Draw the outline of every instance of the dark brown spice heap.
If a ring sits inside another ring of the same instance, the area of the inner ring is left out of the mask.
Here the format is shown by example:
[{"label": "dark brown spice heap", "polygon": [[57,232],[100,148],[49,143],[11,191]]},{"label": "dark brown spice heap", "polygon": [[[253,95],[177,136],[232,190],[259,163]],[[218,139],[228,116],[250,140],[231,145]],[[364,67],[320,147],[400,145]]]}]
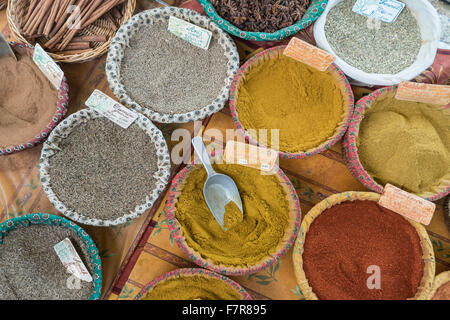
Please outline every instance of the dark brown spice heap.
[{"label": "dark brown spice heap", "polygon": [[211,2],[220,16],[242,30],[253,32],[261,32],[272,33],[284,28],[291,26],[301,19],[310,4],[310,0],[223,0],[211,0]]}]

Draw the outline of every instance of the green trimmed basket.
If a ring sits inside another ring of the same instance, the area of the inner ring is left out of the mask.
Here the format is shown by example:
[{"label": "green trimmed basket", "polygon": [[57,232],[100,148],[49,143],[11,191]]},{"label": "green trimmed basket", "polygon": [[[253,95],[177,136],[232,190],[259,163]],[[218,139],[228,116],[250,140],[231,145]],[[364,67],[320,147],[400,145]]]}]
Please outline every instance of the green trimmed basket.
[{"label": "green trimmed basket", "polygon": [[328,0],[312,0],[306,12],[301,19],[294,24],[290,26],[272,33],[256,32],[251,32],[240,30],[240,29],[221,17],[217,12],[209,0],[198,0],[205,12],[218,26],[232,35],[233,35],[246,40],[265,41],[282,40],[306,28],[315,22],[321,15],[324,11],[328,3]]}]

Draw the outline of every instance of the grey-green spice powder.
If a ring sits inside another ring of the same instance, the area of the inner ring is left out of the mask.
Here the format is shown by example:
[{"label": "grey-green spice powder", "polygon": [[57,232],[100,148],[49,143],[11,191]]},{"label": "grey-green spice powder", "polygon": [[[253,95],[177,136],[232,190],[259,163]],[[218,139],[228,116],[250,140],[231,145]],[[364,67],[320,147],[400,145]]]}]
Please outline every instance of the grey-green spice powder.
[{"label": "grey-green spice powder", "polygon": [[377,20],[371,20],[367,17],[356,13],[351,10],[357,0],[344,0],[331,9],[327,16],[325,27],[325,32],[327,40],[336,54],[347,63],[355,67],[368,73],[389,74],[395,74],[412,65],[416,59],[422,44],[420,30],[417,21],[412,15],[409,9],[406,6],[393,23],[387,23]]},{"label": "grey-green spice powder", "polygon": [[154,22],[154,25],[142,25],[139,30],[130,40],[129,47],[125,50],[120,69],[122,83],[128,95],[141,106],[162,114],[182,114],[192,111],[201,109],[209,105],[219,96],[227,78],[228,62],[224,49],[218,42],[216,36],[212,39],[208,50],[201,49],[174,35],[167,30],[168,22]]},{"label": "grey-green spice powder", "polygon": [[146,199],[156,187],[157,179],[153,177],[158,170],[156,149],[150,137],[135,122],[128,129],[124,129],[106,118],[97,118],[81,124],[74,128],[69,136],[58,145],[61,150],[49,158],[49,164],[50,186],[61,202],[69,208],[86,217],[104,220],[114,220],[127,214],[138,206],[144,204]]},{"label": "grey-green spice powder", "polygon": [[70,280],[71,276],[61,262],[53,247],[66,238],[70,239],[76,250],[89,272],[93,276],[93,266],[90,261],[87,245],[79,238],[74,230],[60,226],[38,225],[32,225],[28,227],[20,227],[12,231],[4,239],[4,243],[0,245],[0,300],[67,300],[72,299],[76,300],[89,299],[93,292],[93,282],[80,281],[77,288],[77,282]]}]

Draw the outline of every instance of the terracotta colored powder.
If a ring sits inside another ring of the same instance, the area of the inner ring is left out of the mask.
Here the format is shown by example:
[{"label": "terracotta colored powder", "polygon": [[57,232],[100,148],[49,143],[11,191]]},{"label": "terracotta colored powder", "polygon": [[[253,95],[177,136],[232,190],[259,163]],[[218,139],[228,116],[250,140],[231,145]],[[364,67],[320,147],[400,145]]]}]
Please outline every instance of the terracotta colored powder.
[{"label": "terracotta colored powder", "polygon": [[45,128],[49,125],[56,111],[58,99],[58,92],[36,65],[29,56],[25,55],[20,56],[17,54],[19,61],[17,62],[11,57],[0,57],[0,111],[1,115],[0,120],[0,147],[8,147],[26,143],[41,132]]},{"label": "terracotta colored powder", "polygon": [[[375,201],[348,201],[332,207],[326,210],[315,219],[306,235],[303,254],[304,270],[310,286],[319,299],[330,300],[359,299],[363,300],[382,299],[405,299],[414,297],[422,278],[424,265],[421,258],[422,254],[419,237],[415,228],[404,218],[398,214],[379,206]],[[380,269],[381,289],[369,289],[367,285],[368,278],[372,276],[374,272],[367,272],[369,266],[378,266]]]},{"label": "terracotta colored powder", "polygon": [[450,281],[447,282],[439,287],[432,299],[433,300],[450,300]]}]

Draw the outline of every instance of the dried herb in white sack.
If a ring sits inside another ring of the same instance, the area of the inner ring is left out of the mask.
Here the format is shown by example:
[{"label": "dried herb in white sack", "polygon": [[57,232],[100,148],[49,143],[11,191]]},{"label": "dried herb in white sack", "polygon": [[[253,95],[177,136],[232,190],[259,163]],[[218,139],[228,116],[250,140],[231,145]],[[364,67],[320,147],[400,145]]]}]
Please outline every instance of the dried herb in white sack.
[{"label": "dried herb in white sack", "polygon": [[396,74],[410,66],[415,62],[422,44],[420,31],[417,20],[413,17],[409,9],[405,7],[395,21],[391,23],[386,23],[379,20],[372,19],[352,11],[356,0],[344,0],[332,8],[328,14],[325,26],[325,33],[327,40],[336,54],[343,60],[354,67],[368,73],[385,74]]},{"label": "dried herb in white sack", "polygon": [[153,25],[142,25],[140,29],[130,40],[129,47],[125,50],[120,69],[121,79],[127,93],[132,99],[141,106],[162,114],[182,114],[201,109],[212,103],[220,95],[222,88],[226,85],[228,59],[225,55],[224,48],[218,43],[217,38],[213,36],[208,50],[197,47],[178,37],[168,31],[168,23],[155,21]]},{"label": "dried herb in white sack", "polygon": [[27,227],[19,227],[8,234],[0,246],[0,300],[73,300],[89,299],[93,292],[94,286],[93,282],[77,281],[66,269],[60,260],[54,249],[55,245],[66,238],[70,239],[76,250],[89,272],[93,276],[93,268],[89,260],[89,251],[87,245],[77,236],[76,231],[65,227],[40,224]]},{"label": "dried herb in white sack", "polygon": [[102,220],[114,220],[128,214],[144,203],[146,199],[156,187],[157,181],[154,175],[158,170],[156,148],[150,137],[135,122],[128,129],[124,129],[106,118],[97,118],[81,124],[75,127],[67,138],[62,140],[59,145],[60,150],[49,158],[49,165],[50,185],[60,201],[68,208],[75,211],[80,215],[90,218]]}]

